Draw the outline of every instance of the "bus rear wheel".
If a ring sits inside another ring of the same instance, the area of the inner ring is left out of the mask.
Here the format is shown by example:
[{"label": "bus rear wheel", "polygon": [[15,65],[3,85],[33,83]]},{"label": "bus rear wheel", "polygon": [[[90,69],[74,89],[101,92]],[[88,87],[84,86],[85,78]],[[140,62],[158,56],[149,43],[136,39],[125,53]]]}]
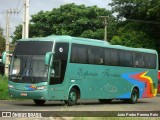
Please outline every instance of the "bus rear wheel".
[{"label": "bus rear wheel", "polygon": [[134,104],[137,102],[139,94],[137,89],[135,88],[132,90],[131,97],[129,100],[129,103]]},{"label": "bus rear wheel", "polygon": [[69,106],[72,106],[76,104],[77,102],[78,97],[77,90],[74,88],[72,88],[69,93],[68,100],[65,100],[65,104]]},{"label": "bus rear wheel", "polygon": [[33,100],[36,105],[45,105],[43,104],[47,101],[43,100],[37,100],[35,99]]}]

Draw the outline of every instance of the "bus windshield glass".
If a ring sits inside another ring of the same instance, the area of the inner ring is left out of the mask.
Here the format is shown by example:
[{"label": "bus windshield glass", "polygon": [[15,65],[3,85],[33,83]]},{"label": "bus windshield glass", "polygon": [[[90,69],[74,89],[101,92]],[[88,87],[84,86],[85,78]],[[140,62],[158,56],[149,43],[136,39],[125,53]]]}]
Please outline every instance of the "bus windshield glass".
[{"label": "bus windshield glass", "polygon": [[46,82],[47,80],[47,74],[48,68],[45,64],[45,54],[50,51],[52,51],[53,46],[53,42],[47,41],[43,42],[43,41],[22,41],[18,42],[15,48],[12,58],[11,62],[9,79],[10,81],[18,83],[33,83]]},{"label": "bus windshield glass", "polygon": [[10,71],[10,80],[14,82],[19,82],[32,83],[45,82],[47,79],[47,72],[48,68],[49,67],[45,66],[44,61],[45,56],[43,55],[15,55],[17,56],[13,56],[12,61],[13,64],[12,65]]}]

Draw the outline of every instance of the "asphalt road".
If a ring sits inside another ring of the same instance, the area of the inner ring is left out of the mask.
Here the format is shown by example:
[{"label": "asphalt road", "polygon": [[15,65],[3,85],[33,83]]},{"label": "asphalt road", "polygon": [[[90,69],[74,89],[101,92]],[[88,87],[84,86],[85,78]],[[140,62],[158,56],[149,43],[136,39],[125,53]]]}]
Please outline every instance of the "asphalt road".
[{"label": "asphalt road", "polygon": [[119,100],[115,100],[112,102],[108,104],[102,104],[97,100],[79,100],[77,104],[78,105],[71,106],[67,106],[61,101],[48,101],[42,106],[36,106],[32,100],[0,100],[0,117],[3,117],[3,120],[19,120],[19,118],[23,117],[23,120],[32,120],[34,116],[37,120],[49,120],[53,119],[58,120],[65,120],[69,118],[71,120],[75,117],[116,117],[120,115],[120,116],[125,117],[139,117],[139,115],[143,115],[143,117],[152,118],[150,117],[157,118],[155,119],[160,118],[160,95],[157,95],[157,97],[151,98],[146,98],[140,99],[139,98],[138,103],[134,104],[124,103],[125,102]]},{"label": "asphalt road", "polygon": [[151,98],[146,98],[140,99],[139,98],[138,103],[134,104],[124,103],[123,101],[115,100],[108,104],[102,104],[97,100],[79,100],[77,104],[78,105],[71,106],[67,106],[63,103],[65,102],[57,101],[48,101],[42,106],[36,106],[32,100],[5,100],[1,100],[0,103],[0,111],[160,111],[160,95],[157,95],[157,97]]}]

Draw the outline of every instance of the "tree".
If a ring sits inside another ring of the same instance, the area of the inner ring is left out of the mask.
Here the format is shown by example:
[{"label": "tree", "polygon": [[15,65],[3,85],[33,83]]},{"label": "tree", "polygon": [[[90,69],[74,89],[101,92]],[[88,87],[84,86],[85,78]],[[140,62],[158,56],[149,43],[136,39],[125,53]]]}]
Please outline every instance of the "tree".
[{"label": "tree", "polygon": [[18,25],[16,28],[15,32],[14,30],[14,35],[12,41],[13,45],[16,41],[17,40],[18,40],[22,38],[22,25]]},{"label": "tree", "polygon": [[110,3],[110,6],[112,6],[112,10],[113,12],[117,12],[118,13],[118,17],[120,18],[124,17],[123,18],[131,19],[134,18],[134,19],[151,20],[155,20],[153,19],[158,18],[160,17],[159,13],[160,7],[160,1],[158,0],[112,0],[112,3]]},{"label": "tree", "polygon": [[4,29],[0,28],[0,53],[2,53],[5,49],[5,39],[3,34],[3,30]]},{"label": "tree", "polygon": [[[109,20],[108,29],[108,39],[111,39],[115,32],[115,29],[113,29],[116,25],[116,20],[114,16],[112,15],[111,11],[109,11],[103,8],[99,8],[96,6],[87,7],[84,5],[76,5],[72,3],[73,4],[68,4],[60,6],[60,8],[55,8],[51,11],[45,11],[47,12],[41,11],[36,14],[31,16],[30,31],[29,36],[32,37],[41,37],[48,36],[53,34],[58,35],[68,35],[80,37],[86,37],[90,38],[103,39],[104,37],[104,27],[103,20],[99,19],[99,16],[109,16],[110,22]],[[18,26],[14,34],[15,35],[13,39],[16,40],[21,38],[20,26]]]},{"label": "tree", "polygon": [[[153,46],[155,46],[156,44],[157,50],[160,45],[160,35],[159,37],[160,31],[160,13],[159,15],[160,7],[160,0],[112,0],[112,3],[110,4],[112,7],[112,11],[117,13],[117,17],[121,20],[121,27],[120,25],[119,29],[126,29],[122,31],[125,32],[124,34],[128,34],[133,35],[133,32],[137,31],[136,32],[137,40],[138,38],[144,41],[143,44],[153,43],[154,43],[154,45],[152,44],[150,45],[152,46],[144,45],[145,47],[148,46],[147,48],[154,48]],[[121,34],[119,32],[119,38],[125,37]],[[124,27],[129,26],[133,28],[126,28]],[[130,25],[131,21],[134,25],[130,26]],[[137,41],[134,39],[132,39],[132,41]],[[117,39],[119,43],[121,41]],[[138,41],[137,45],[140,44]],[[131,39],[129,40],[131,44]],[[143,36],[140,38],[138,37]],[[134,36],[131,37],[134,38]],[[115,42],[115,37],[114,40]],[[112,40],[113,42],[113,39]]]},{"label": "tree", "polygon": [[156,45],[154,39],[153,39],[145,33],[142,31],[137,29],[136,30],[134,26],[136,26],[137,28],[138,24],[133,23],[129,23],[127,24],[123,27],[119,28],[118,33],[117,31],[118,35],[114,36],[111,41],[111,44],[115,44],[122,45],[130,47],[141,48],[145,48],[156,49]]}]

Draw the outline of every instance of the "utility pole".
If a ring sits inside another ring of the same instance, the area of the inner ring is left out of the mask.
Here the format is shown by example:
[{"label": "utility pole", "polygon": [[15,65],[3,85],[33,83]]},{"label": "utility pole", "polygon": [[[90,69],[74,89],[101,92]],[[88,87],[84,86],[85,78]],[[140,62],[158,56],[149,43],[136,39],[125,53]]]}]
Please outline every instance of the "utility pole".
[{"label": "utility pole", "polygon": [[6,47],[5,51],[7,52],[6,57],[5,70],[5,75],[7,75],[8,77],[9,73],[9,54],[10,56],[9,52],[10,38],[10,29],[9,31],[10,27],[10,15],[13,14],[18,14],[19,13],[18,10],[14,9],[13,10],[11,9],[9,10],[8,10],[5,12],[6,16],[6,42],[5,49]]},{"label": "utility pole", "polygon": [[105,24],[104,32],[105,30],[104,35],[104,40],[107,41],[108,41],[107,38],[107,30],[108,18],[110,17],[106,16],[100,16],[98,17],[104,19],[104,26]]},{"label": "utility pole", "polygon": [[[10,40],[9,37],[10,39],[9,35],[10,37],[9,32],[9,22],[10,12],[11,11],[7,10],[6,15],[6,43],[5,47],[6,47],[5,51],[8,52],[9,52],[9,42]],[[9,54],[6,54],[6,58],[5,67],[5,75],[7,75],[8,77],[9,73]]]},{"label": "utility pole", "polygon": [[22,34],[22,38],[28,38],[29,34],[29,0],[25,0],[24,3],[24,11],[23,24]]}]

